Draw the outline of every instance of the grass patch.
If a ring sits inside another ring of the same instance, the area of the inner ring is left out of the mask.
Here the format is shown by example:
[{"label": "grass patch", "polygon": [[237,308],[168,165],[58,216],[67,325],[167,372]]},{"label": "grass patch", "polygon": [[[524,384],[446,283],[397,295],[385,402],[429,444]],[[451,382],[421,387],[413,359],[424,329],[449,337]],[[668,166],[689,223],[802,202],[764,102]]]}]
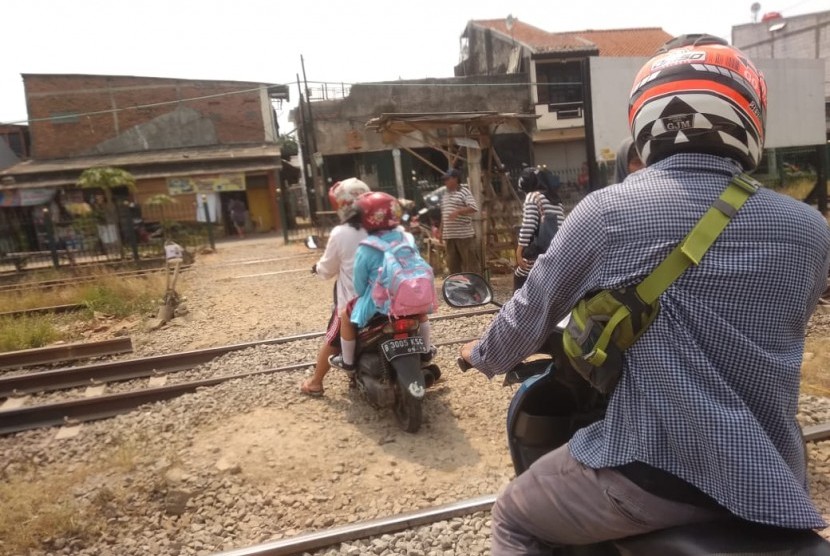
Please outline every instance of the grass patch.
[{"label": "grass patch", "polygon": [[58,340],[63,339],[64,335],[53,323],[54,318],[47,315],[35,315],[15,318],[9,317],[0,318],[0,352],[36,348],[42,347]]},{"label": "grass patch", "polygon": [[131,277],[117,276],[111,273],[102,273],[92,282],[84,282],[55,289],[22,291],[0,295],[0,313],[25,310],[67,304],[85,305],[86,311],[56,315],[30,315],[18,317],[0,317],[0,351],[9,351],[42,347],[58,340],[73,340],[78,337],[81,329],[77,325],[92,319],[95,312],[120,319],[153,312],[165,292],[166,278],[163,273]]},{"label": "grass patch", "polygon": [[24,554],[34,549],[41,548],[59,539],[65,541],[70,539],[89,540],[100,534],[106,521],[85,503],[68,493],[83,477],[81,472],[55,474],[45,478],[33,470],[8,479],[0,483],[0,549],[4,554]]},{"label": "grass patch", "polygon": [[50,468],[32,465],[15,465],[16,471],[3,471],[0,484],[0,554],[25,554],[35,550],[48,550],[79,541],[83,545],[93,542],[106,531],[108,519],[117,516],[129,516],[134,510],[125,480],[136,467],[142,454],[146,452],[136,441],[125,440],[112,447],[98,462],[70,470],[57,466]]}]

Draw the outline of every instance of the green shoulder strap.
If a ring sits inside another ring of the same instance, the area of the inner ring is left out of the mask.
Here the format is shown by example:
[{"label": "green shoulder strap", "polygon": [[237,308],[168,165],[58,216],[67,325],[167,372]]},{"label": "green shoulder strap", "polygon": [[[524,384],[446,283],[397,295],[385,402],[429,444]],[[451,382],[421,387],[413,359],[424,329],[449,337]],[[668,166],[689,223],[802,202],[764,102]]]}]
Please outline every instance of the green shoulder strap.
[{"label": "green shoulder strap", "polygon": [[704,255],[747,199],[759,189],[760,185],[757,181],[745,174],[739,174],[734,177],[720,196],[681,242],[636,288],[637,295],[647,304],[653,303],[692,263],[699,264]]}]

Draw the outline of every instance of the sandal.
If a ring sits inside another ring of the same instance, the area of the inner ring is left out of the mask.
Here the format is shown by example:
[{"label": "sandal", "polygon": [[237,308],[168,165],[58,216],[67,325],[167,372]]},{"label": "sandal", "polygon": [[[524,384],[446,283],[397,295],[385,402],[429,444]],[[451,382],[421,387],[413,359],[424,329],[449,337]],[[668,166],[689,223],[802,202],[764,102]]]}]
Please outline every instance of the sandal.
[{"label": "sandal", "polygon": [[301,393],[309,396],[316,397],[322,396],[324,394],[324,390],[322,387],[318,389],[314,389],[309,386],[309,380],[306,380],[301,384],[300,389]]}]

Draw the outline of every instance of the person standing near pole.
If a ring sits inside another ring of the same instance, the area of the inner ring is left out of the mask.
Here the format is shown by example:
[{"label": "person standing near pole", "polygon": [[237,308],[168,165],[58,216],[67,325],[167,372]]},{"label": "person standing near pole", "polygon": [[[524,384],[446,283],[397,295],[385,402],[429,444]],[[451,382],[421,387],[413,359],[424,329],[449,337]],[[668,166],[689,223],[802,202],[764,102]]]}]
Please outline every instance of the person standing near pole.
[{"label": "person standing near pole", "polygon": [[476,201],[468,187],[460,183],[460,172],[456,169],[451,169],[441,176],[447,189],[442,198],[440,238],[445,246],[447,263],[450,274],[461,272],[481,272],[481,264],[471,216],[479,211]]}]

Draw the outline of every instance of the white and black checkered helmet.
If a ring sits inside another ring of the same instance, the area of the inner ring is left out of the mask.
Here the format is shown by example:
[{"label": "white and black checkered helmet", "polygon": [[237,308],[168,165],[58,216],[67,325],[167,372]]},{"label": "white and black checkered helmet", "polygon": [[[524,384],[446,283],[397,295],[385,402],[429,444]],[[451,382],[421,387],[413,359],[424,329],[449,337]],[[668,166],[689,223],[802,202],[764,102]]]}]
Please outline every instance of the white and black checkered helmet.
[{"label": "white and black checkered helmet", "polygon": [[674,154],[682,152],[705,153],[729,157],[738,161],[747,172],[757,167],[763,152],[767,95],[764,76],[744,54],[721,39],[710,35],[684,35],[666,43],[651,60],[644,65],[635,78],[629,101],[629,125],[639,156],[648,165]]}]

